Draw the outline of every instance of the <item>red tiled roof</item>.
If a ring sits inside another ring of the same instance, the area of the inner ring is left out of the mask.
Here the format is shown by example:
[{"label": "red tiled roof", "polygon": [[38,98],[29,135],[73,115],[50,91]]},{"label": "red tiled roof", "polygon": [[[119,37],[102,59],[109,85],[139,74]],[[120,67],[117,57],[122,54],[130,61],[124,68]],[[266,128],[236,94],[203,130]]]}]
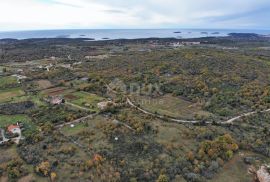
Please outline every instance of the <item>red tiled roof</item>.
[{"label": "red tiled roof", "polygon": [[11,125],[10,126],[9,125],[7,129],[10,133],[13,129],[21,128],[17,125]]}]

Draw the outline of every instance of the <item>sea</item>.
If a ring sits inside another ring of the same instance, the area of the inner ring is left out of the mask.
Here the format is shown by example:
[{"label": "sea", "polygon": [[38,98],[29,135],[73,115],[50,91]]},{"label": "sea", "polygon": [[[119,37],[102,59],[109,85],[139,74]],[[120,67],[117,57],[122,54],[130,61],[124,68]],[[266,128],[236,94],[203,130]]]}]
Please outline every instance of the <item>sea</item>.
[{"label": "sea", "polygon": [[240,29],[242,30],[224,29],[66,29],[64,30],[40,30],[18,31],[0,31],[0,39],[5,39],[9,38],[14,39],[19,39],[42,38],[86,38],[90,40],[104,40],[127,39],[153,38],[178,38],[181,39],[207,37],[215,37],[226,36],[230,33],[254,33],[269,36],[270,34],[270,30],[248,30]]}]

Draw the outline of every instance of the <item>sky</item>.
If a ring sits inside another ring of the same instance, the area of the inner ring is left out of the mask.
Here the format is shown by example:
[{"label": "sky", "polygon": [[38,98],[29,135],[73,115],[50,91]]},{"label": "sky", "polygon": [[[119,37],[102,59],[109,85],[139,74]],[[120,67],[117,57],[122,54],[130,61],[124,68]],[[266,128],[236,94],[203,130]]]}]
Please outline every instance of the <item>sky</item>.
[{"label": "sky", "polygon": [[187,28],[240,29],[270,29],[270,0],[0,0],[0,31],[25,30],[58,29],[128,29],[165,28]]}]

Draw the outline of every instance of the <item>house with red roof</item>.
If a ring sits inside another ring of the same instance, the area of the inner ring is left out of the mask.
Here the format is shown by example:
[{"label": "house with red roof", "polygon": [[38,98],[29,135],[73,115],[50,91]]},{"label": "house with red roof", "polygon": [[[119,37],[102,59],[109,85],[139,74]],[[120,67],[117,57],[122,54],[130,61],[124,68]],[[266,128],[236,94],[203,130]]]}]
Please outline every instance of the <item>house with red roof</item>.
[{"label": "house with red roof", "polygon": [[20,133],[21,132],[20,127],[21,126],[17,125],[12,124],[14,125],[10,125],[7,127],[7,131],[10,133],[14,133],[12,134],[16,133]]}]

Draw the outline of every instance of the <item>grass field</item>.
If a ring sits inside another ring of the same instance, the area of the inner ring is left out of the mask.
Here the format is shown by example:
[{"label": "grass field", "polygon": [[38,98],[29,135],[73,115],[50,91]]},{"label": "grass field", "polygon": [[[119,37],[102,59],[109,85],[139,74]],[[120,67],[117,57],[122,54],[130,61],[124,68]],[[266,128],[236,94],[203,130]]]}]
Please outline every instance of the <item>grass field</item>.
[{"label": "grass field", "polygon": [[84,130],[86,127],[84,123],[78,123],[80,124],[75,124],[75,126],[73,128],[68,125],[64,127],[63,126],[62,132],[66,134],[64,135],[71,136],[69,135],[74,135]]},{"label": "grass field", "polygon": [[157,112],[158,114],[165,115],[178,118],[194,119],[194,118],[196,114],[204,115],[208,115],[211,113],[208,113],[202,110],[201,106],[198,104],[194,103],[184,100],[179,97],[174,97],[171,95],[166,95],[161,97],[155,98],[153,98],[145,96],[134,96],[133,98],[136,102],[138,104],[143,108],[149,111],[153,112]]},{"label": "grass field", "polygon": [[236,154],[229,162],[224,165],[220,172],[221,173],[216,174],[215,177],[209,182],[226,182],[230,181],[241,182],[252,182],[252,174],[251,176],[248,172],[248,166],[244,162],[243,158],[246,156],[251,156],[255,155],[246,154],[246,152],[240,152],[243,154]]},{"label": "grass field", "polygon": [[92,119],[85,120],[85,121],[80,123],[74,124],[74,126],[73,128],[68,125],[67,125],[62,128],[61,129],[62,132],[67,136],[77,135],[79,133],[87,129],[95,129],[95,126],[103,122],[109,122],[107,121],[106,121],[104,117],[97,115],[99,116],[97,116]]},{"label": "grass field", "polygon": [[[91,146],[96,149],[98,150],[102,148],[104,149],[104,146],[106,146],[106,148],[110,148],[111,146],[112,145],[108,143],[106,137],[102,131],[102,129],[98,127],[102,123],[107,124],[112,123],[102,116],[99,115],[99,116],[94,117],[93,119],[89,119],[87,120],[83,123],[75,124],[75,127],[71,128],[70,125],[64,126],[66,127],[61,128],[61,132],[66,136],[71,136],[77,138],[81,138],[77,141],[79,141],[79,143],[85,146],[89,146],[89,139],[91,142]],[[91,135],[88,137],[82,137],[82,135],[85,131]],[[88,125],[85,124],[87,123]]]},{"label": "grass field", "polygon": [[35,103],[35,105],[39,106],[43,106],[47,104],[45,102],[40,99],[43,99],[37,96],[33,95],[29,96],[31,95],[22,95],[24,96],[15,97],[10,103],[22,102],[27,101],[33,101],[31,102]]},{"label": "grass field", "polygon": [[105,98],[100,97],[95,94],[93,94],[85,92],[73,92],[75,93],[65,95],[65,99],[70,102],[77,105],[88,108],[91,110],[96,111],[98,111],[97,104],[98,103],[105,100],[103,99]]},{"label": "grass field", "polygon": [[36,81],[36,82],[39,87],[39,89],[45,89],[49,88],[53,86],[51,82],[48,80],[40,80]]},{"label": "grass field", "polygon": [[16,124],[17,121],[19,121],[26,124],[31,125],[31,120],[28,116],[24,115],[0,115],[0,128],[3,128],[7,126],[8,125],[12,124]]},{"label": "grass field", "polygon": [[19,88],[13,88],[15,89],[10,89],[2,91],[0,91],[0,102],[9,102],[13,100],[15,98],[13,97],[23,96],[25,94],[24,91]]},{"label": "grass field", "polygon": [[8,85],[17,84],[17,79],[16,78],[11,76],[6,76],[8,77],[0,77],[0,88],[4,88]]}]

